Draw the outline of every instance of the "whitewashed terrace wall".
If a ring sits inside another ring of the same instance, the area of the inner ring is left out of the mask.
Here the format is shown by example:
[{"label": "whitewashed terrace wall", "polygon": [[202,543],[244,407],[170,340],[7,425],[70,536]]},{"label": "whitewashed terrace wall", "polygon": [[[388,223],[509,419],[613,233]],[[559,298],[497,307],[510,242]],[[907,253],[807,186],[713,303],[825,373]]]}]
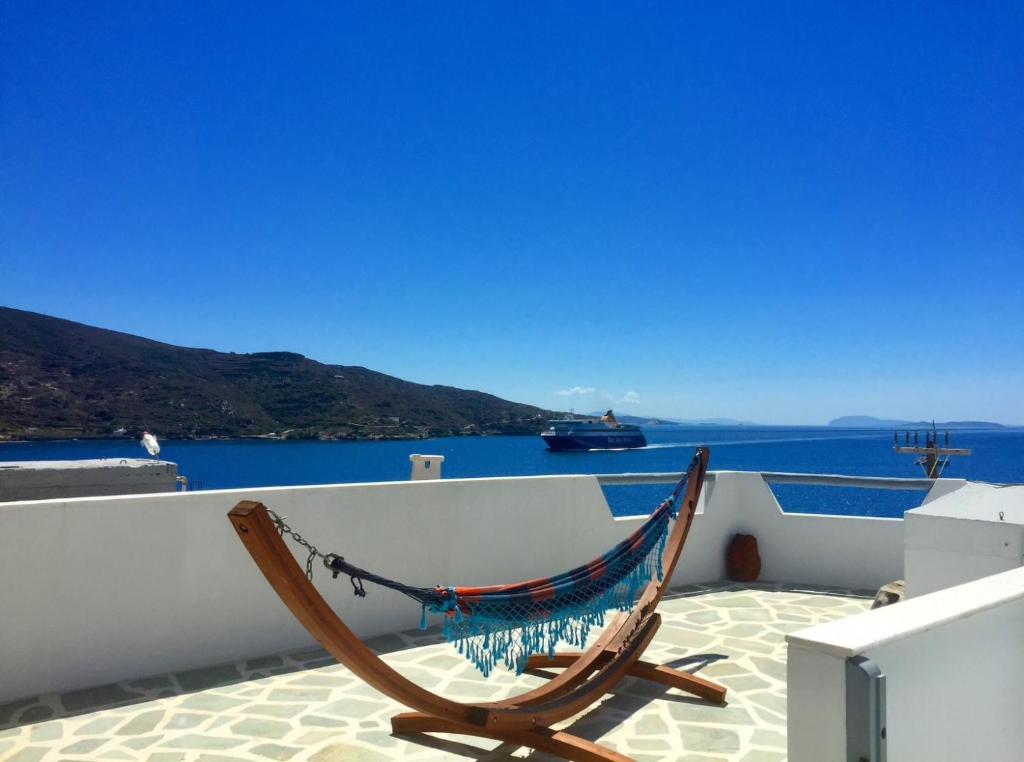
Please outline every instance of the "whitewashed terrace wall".
[{"label": "whitewashed terrace wall", "polygon": [[1021,759],[1024,746],[1024,725],[1021,721],[1020,695],[1024,672],[1024,569],[1016,569],[788,635],[788,749],[791,762],[846,762],[846,728],[845,661],[853,656],[867,656],[885,673],[887,710],[885,720],[889,760],[986,760],[990,762],[1015,762]]},{"label": "whitewashed terrace wall", "polygon": [[[592,475],[451,480],[251,489],[8,503],[0,505],[0,701],[256,657],[307,645],[311,642],[264,581],[233,532],[225,515],[241,498],[258,500],[288,517],[294,527],[316,543],[378,573],[416,584],[490,584],[554,573],[597,556],[631,531],[640,519],[613,519],[596,479]],[[674,583],[701,582],[724,578],[724,550],[736,531],[758,536],[765,580],[872,588],[902,575],[902,520],[785,515],[758,473],[718,472],[709,481]],[[316,578],[327,598],[356,632],[364,637],[416,627],[421,616],[416,604],[391,591],[371,586],[367,599],[354,599],[347,578],[332,582],[324,569]]]}]

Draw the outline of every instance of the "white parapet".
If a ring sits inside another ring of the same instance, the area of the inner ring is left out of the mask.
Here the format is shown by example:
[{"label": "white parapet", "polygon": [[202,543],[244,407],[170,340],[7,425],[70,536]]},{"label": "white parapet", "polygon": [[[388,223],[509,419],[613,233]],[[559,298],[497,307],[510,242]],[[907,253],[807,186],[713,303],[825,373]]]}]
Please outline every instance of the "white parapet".
[{"label": "white parapet", "polygon": [[[416,585],[508,583],[561,572],[601,555],[639,525],[643,517],[614,518],[595,476],[537,476],[266,488],[0,503],[0,702],[52,691],[63,691],[257,657],[307,646],[311,641],[271,590],[236,537],[225,515],[240,500],[258,500],[288,518],[289,524],[321,548],[382,575]],[[754,533],[759,539],[764,580],[872,588],[902,575],[902,520],[784,514],[759,473],[719,472],[710,475],[673,582],[677,584],[716,581],[725,577],[725,551],[735,532]],[[325,596],[362,638],[417,626],[421,612],[399,593],[367,585],[368,597],[355,599],[348,581],[333,582],[325,572],[314,579]]]},{"label": "white parapet", "polygon": [[412,464],[411,477],[412,481],[439,479],[441,478],[441,466],[446,457],[439,455],[411,454],[409,458]]},{"label": "white parapet", "polygon": [[1019,567],[1024,563],[1024,486],[1000,486],[978,483],[969,483],[953,492],[931,500],[906,514],[905,550],[906,590],[909,597],[921,595]]},{"label": "white parapet", "polygon": [[1017,762],[1024,746],[1024,725],[1020,721],[1020,697],[1024,676],[1024,569],[1016,569],[788,635],[788,749],[790,762],[846,762],[849,738],[846,670],[847,660],[860,656],[870,660],[884,676],[884,714],[880,719],[889,760],[956,760],[981,759],[993,762]]}]

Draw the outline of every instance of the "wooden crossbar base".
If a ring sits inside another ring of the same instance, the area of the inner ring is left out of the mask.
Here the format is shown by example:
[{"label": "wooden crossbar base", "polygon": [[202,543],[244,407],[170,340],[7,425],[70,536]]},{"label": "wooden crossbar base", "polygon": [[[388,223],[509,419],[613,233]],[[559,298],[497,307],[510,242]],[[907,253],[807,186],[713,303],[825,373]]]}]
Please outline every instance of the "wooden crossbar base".
[{"label": "wooden crossbar base", "polygon": [[527,730],[500,730],[464,724],[417,712],[407,712],[392,717],[392,731],[396,734],[435,733],[449,733],[496,739],[501,741],[531,748],[577,762],[632,762],[631,758],[608,748],[569,733],[545,727]]},{"label": "wooden crossbar base", "polygon": [[[630,762],[631,759],[609,748],[564,731],[556,731],[545,726],[526,730],[502,730],[465,724],[420,712],[407,712],[392,717],[392,732],[403,736],[418,733],[449,733],[491,738],[528,747],[579,762]],[[727,691],[725,687],[690,673],[639,659],[626,671],[627,675],[650,681],[686,692],[717,705],[724,705]],[[550,658],[545,655],[534,655],[528,660],[527,670],[567,668],[578,667],[586,654],[579,652],[562,652]]]},{"label": "wooden crossbar base", "polygon": [[[727,691],[725,687],[688,672],[642,660],[638,660],[627,672],[627,675],[643,679],[686,692],[715,704],[724,705]],[[529,658],[526,669],[531,670],[550,668],[567,668],[577,662],[584,654],[576,652],[556,653],[552,659],[544,655],[534,655]]]}]

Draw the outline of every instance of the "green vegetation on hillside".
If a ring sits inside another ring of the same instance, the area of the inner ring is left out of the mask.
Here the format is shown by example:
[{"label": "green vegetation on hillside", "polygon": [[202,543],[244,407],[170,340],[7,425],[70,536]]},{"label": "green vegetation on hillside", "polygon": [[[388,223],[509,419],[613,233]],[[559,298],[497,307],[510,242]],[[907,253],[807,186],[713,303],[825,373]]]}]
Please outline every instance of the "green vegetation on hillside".
[{"label": "green vegetation on hillside", "polygon": [[539,433],[546,418],[556,414],[482,393],[445,386],[416,384],[356,366],[325,365],[298,354],[283,352],[238,354],[180,347],[43,315],[0,307],[0,438],[111,437],[123,428],[126,436],[148,429],[163,437],[182,438],[263,436],[340,439],[420,438],[430,436]]}]

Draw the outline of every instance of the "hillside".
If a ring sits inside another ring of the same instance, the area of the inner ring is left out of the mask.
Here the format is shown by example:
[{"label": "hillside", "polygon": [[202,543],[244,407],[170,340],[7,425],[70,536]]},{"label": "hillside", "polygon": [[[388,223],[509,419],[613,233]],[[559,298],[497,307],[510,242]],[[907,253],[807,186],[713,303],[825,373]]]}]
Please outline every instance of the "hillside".
[{"label": "hillside", "polygon": [[82,436],[112,436],[121,428],[130,436],[147,429],[171,438],[263,436],[271,434],[292,438],[369,439],[478,434],[538,434],[550,412],[531,406],[510,402],[488,394],[445,386],[416,384],[357,366],[327,365],[287,351],[239,354],[181,347],[29,312],[0,307],[0,437],[48,438]]}]

